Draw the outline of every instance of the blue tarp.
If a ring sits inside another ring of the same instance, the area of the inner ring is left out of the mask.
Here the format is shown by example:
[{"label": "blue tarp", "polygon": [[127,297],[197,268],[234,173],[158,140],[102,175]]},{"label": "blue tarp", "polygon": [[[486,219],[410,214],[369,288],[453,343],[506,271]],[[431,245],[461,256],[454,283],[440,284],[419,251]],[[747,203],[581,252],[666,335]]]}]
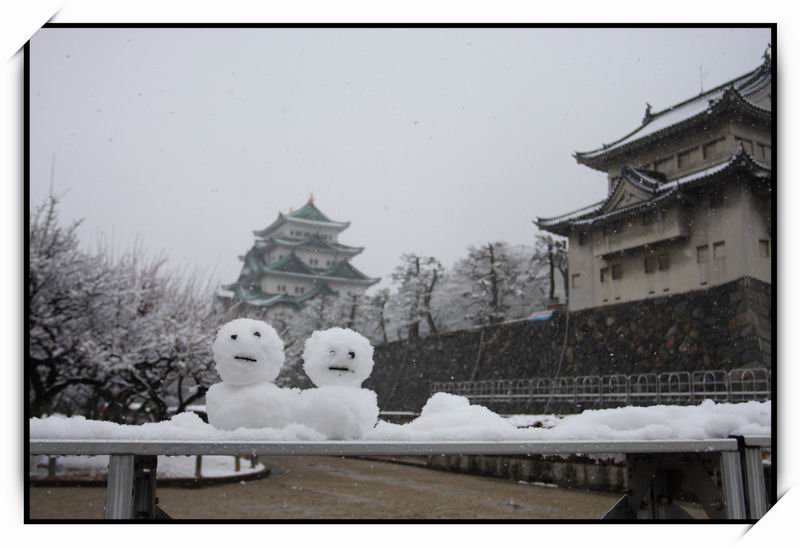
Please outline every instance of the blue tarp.
[{"label": "blue tarp", "polygon": [[554,310],[545,310],[547,311],[542,311],[534,313],[526,319],[529,321],[546,321],[551,319],[554,313]]}]

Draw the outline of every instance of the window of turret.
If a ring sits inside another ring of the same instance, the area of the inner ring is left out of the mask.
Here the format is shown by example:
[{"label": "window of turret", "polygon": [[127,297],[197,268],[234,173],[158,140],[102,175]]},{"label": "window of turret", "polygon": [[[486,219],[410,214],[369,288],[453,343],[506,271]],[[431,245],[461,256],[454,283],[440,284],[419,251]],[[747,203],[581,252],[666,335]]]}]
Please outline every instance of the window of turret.
[{"label": "window of turret", "polygon": [[677,155],[677,163],[679,169],[683,169],[692,166],[695,162],[696,157],[699,156],[697,147],[696,148],[681,152]]},{"label": "window of turret", "polygon": [[622,279],[623,275],[623,271],[622,264],[616,264],[611,267],[612,277],[615,280]]},{"label": "window of turret", "polygon": [[655,272],[657,268],[657,260],[655,256],[646,256],[644,263],[645,273],[648,274]]},{"label": "window of turret", "polygon": [[580,278],[580,274],[573,274],[572,277],[572,288],[580,288],[581,286]]},{"label": "window of turret", "polygon": [[578,241],[579,245],[585,245],[588,241],[588,233],[582,231],[578,233]]},{"label": "window of turret", "polygon": [[720,138],[713,141],[707,143],[703,145],[703,158],[704,160],[715,158],[719,156],[723,153],[725,138]]},{"label": "window of turret", "polygon": [[656,171],[663,173],[670,171],[672,165],[673,157],[671,156],[666,158],[663,158],[654,162],[654,167]]},{"label": "window of turret", "polygon": [[758,150],[757,157],[760,159],[767,160],[771,160],[771,146],[761,143],[757,143],[757,152]]},{"label": "window of turret", "polygon": [[725,244],[724,240],[713,244],[713,256],[715,260],[724,259],[726,255]]},{"label": "window of turret", "polygon": [[667,252],[666,254],[660,254],[658,257],[658,270],[661,271],[669,270],[670,266],[670,256]]},{"label": "window of turret", "polygon": [[707,263],[709,258],[709,250],[708,245],[702,245],[697,247],[697,263]]},{"label": "window of turret", "polygon": [[759,242],[759,255],[763,258],[769,258],[770,254],[770,244],[769,240],[760,239]]}]

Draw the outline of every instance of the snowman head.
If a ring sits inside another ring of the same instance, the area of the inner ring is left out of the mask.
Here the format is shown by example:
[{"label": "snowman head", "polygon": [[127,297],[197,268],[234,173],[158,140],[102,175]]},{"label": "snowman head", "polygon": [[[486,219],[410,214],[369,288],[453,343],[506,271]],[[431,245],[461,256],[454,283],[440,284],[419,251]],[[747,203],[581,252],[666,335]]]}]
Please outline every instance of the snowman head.
[{"label": "snowman head", "polygon": [[347,386],[360,387],[363,381],[369,377],[373,367],[373,347],[365,337],[350,329],[338,328],[332,328],[324,331],[315,331],[310,338],[306,340],[303,353],[304,369],[307,375],[316,386]]},{"label": "snowman head", "polygon": [[224,382],[239,385],[246,385],[263,381],[271,382],[276,379],[284,362],[283,343],[274,328],[262,321],[240,318],[224,324],[219,330],[213,345],[213,352],[217,371]]}]

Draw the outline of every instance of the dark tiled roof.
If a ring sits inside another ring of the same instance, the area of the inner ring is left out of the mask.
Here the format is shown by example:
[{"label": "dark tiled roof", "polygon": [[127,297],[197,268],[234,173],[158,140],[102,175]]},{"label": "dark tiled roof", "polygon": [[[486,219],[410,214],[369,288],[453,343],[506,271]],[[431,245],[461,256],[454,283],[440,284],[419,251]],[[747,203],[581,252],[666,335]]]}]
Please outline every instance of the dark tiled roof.
[{"label": "dark tiled roof", "polygon": [[594,150],[574,153],[578,162],[596,169],[604,169],[603,159],[610,157],[636,146],[643,145],[659,138],[700,122],[706,122],[712,117],[733,108],[767,119],[771,117],[770,111],[752,103],[747,99],[772,84],[771,73],[771,63],[767,57],[765,62],[754,70],[723,84],[663,110],[652,113],[648,111],[641,125],[621,138]]},{"label": "dark tiled roof", "polygon": [[748,173],[759,179],[771,179],[771,168],[756,161],[740,147],[738,151],[726,161],[672,181],[660,183],[658,179],[652,178],[645,171],[634,168],[624,167],[622,171],[623,180],[633,181],[650,189],[651,197],[646,200],[616,209],[608,210],[611,199],[614,195],[614,191],[603,201],[574,212],[551,218],[538,218],[534,223],[540,228],[558,234],[567,236],[573,227],[589,226],[630,216],[651,209],[679,196],[682,189],[699,185],[725,180],[727,175],[735,171]]}]

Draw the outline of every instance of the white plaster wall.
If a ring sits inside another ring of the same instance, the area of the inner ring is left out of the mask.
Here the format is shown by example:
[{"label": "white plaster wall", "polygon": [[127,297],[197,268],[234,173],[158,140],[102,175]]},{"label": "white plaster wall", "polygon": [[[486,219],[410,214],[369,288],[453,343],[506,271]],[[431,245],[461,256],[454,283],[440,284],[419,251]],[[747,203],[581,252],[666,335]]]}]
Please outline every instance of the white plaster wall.
[{"label": "white plaster wall", "polygon": [[[593,255],[594,244],[602,235],[598,228],[584,246],[577,245],[577,233],[570,238],[569,262],[571,283],[573,274],[581,274],[581,288],[571,287],[569,308],[573,310],[618,303],[705,288],[729,282],[744,276],[752,276],[771,284],[771,263],[769,258],[761,256],[759,240],[769,240],[770,210],[769,199],[755,197],[750,190],[735,183],[730,183],[722,189],[725,199],[720,207],[711,210],[708,197],[704,196],[690,206],[673,205],[666,214],[666,218],[676,218],[677,207],[685,207],[690,236],[675,241],[659,243],[649,247],[628,250],[613,257],[601,258]],[[657,256],[666,252],[671,257],[669,270],[645,273],[644,262],[647,253]],[[708,245],[708,263],[697,263],[697,248],[702,245]],[[725,258],[714,258],[714,242],[725,242]],[[611,269],[614,264],[622,264],[623,276],[621,280],[612,280]],[[629,231],[641,228],[641,215],[631,219]],[[609,274],[606,282],[600,283],[600,269],[608,266]]]}]

